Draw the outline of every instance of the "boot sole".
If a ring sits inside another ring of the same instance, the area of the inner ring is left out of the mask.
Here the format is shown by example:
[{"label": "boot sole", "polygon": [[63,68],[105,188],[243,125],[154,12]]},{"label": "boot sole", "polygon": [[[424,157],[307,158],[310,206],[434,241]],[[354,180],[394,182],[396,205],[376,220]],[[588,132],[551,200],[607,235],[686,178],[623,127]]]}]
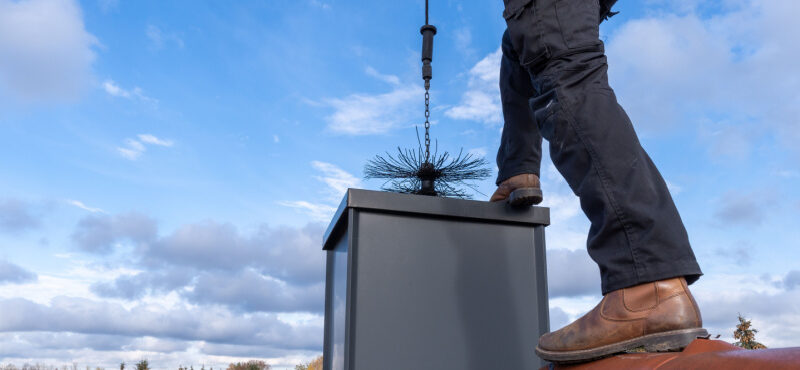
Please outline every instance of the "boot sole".
[{"label": "boot sole", "polygon": [[541,189],[532,187],[525,187],[516,189],[511,192],[508,198],[508,202],[511,206],[520,207],[532,206],[533,205],[538,204],[542,201],[543,197]]},{"label": "boot sole", "polygon": [[646,352],[670,352],[683,350],[689,343],[698,338],[708,338],[707,330],[700,328],[686,329],[651,334],[591,349],[571,351],[558,351],[558,352],[543,350],[537,346],[535,351],[538,356],[543,359],[558,364],[567,364],[585,362],[602,358],[643,347]]}]

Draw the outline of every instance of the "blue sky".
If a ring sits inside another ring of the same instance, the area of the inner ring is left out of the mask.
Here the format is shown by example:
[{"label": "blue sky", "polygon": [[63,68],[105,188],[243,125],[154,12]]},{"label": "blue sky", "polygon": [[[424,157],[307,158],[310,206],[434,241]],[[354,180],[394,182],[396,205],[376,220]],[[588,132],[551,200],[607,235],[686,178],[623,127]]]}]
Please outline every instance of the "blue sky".
[{"label": "blue sky", "polygon": [[[323,256],[321,232],[346,187],[380,188],[380,182],[361,180],[364,161],[384,151],[417,144],[414,127],[423,121],[419,53],[424,1],[396,2],[329,0],[251,2],[0,0],[0,363],[38,362],[113,367],[147,357],[158,369],[188,364],[218,367],[240,359],[263,358],[278,368],[290,368],[321,353]],[[800,178],[800,78],[793,63],[800,58],[799,6],[794,0],[622,1],[615,8],[622,12],[600,28],[610,62],[610,80],[647,150],[667,180],[705,275],[693,288],[710,331],[729,341],[739,312],[753,319],[760,340],[769,346],[800,346],[800,192],[796,184]],[[502,126],[497,83],[502,1],[431,1],[431,22],[437,26],[432,87],[432,134],[442,150],[472,152],[493,161]],[[546,206],[552,207],[553,223],[547,230],[552,326],[558,328],[588,310],[600,299],[598,270],[585,253],[586,223],[577,200],[546,158],[542,173]],[[477,184],[485,200],[493,190],[492,179]]]}]

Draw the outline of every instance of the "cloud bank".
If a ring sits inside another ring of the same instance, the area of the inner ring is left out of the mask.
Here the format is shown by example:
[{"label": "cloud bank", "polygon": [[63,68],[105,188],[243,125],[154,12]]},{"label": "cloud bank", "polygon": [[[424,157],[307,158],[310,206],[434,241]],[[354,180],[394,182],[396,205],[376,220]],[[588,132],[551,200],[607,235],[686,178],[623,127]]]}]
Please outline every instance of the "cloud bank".
[{"label": "cloud bank", "polygon": [[24,283],[36,281],[38,277],[36,274],[10,262],[5,260],[0,260],[0,284],[13,283]]},{"label": "cloud bank", "polygon": [[86,30],[79,5],[73,0],[36,0],[22,1],[0,0],[0,92],[21,101],[73,101],[89,85],[91,78],[91,67],[95,57],[93,47],[98,44],[97,38]]}]

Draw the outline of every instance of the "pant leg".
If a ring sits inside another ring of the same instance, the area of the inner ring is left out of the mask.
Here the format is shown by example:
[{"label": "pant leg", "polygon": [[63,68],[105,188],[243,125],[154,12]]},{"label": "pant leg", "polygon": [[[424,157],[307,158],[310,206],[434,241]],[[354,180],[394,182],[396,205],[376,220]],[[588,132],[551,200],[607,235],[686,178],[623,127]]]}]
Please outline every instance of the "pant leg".
[{"label": "pant leg", "polygon": [[686,231],[664,181],[651,159],[641,146],[629,118],[618,102],[608,83],[606,59],[598,28],[599,4],[597,0],[507,0],[504,15],[507,21],[509,37],[521,66],[527,69],[535,92],[529,103],[542,136],[548,141],[552,161],[580,200],[582,210],[591,222],[587,243],[588,253],[600,267],[603,293],[647,282],[685,275],[690,284],[702,274],[689,243]]},{"label": "pant leg", "polygon": [[497,155],[498,176],[496,182],[498,184],[514,175],[529,173],[540,175],[541,150],[542,138],[538,126],[534,121],[528,100],[535,94],[528,71],[519,64],[518,57],[513,48],[507,30],[502,37],[502,55],[500,71],[500,89],[504,123],[500,146]]}]

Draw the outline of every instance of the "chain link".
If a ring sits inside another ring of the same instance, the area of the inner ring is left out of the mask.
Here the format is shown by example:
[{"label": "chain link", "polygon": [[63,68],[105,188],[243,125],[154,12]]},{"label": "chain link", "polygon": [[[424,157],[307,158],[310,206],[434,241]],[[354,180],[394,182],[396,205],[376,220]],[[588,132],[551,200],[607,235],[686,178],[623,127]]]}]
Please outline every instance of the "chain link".
[{"label": "chain link", "polygon": [[[429,134],[430,124],[429,120],[430,116],[430,111],[429,107],[430,103],[430,99],[429,92],[431,75],[429,70],[428,74],[426,75],[424,62],[423,64],[423,78],[425,81],[425,121],[424,125],[425,129],[425,162],[426,164],[430,162],[430,136]],[[428,26],[429,22],[428,14],[429,8],[428,0],[425,0],[425,26]],[[423,40],[423,50],[425,47],[425,43]],[[433,34],[435,34],[435,27],[434,29]],[[432,42],[432,35],[431,37],[431,44]],[[425,58],[424,54],[422,58]]]},{"label": "chain link", "polygon": [[429,92],[426,88],[425,95],[425,121],[424,125],[425,129],[425,163],[429,162],[430,156],[430,138],[429,134],[430,124],[429,120],[430,114],[429,105],[430,101]]}]

